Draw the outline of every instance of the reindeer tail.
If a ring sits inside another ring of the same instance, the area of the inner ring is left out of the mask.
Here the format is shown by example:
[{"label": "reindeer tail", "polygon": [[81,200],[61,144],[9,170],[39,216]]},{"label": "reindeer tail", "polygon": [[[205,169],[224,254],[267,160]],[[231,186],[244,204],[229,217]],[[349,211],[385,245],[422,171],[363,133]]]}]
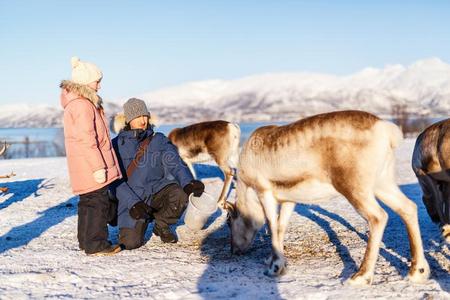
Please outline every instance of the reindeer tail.
[{"label": "reindeer tail", "polygon": [[399,127],[393,123],[392,122],[384,121],[386,128],[386,130],[388,134],[390,139],[391,147],[393,149],[397,148],[403,140],[403,134]]},{"label": "reindeer tail", "polygon": [[231,123],[227,125],[229,126],[229,128],[231,143],[231,152],[229,156],[228,161],[229,166],[233,168],[237,168],[238,164],[239,156],[239,149],[240,137],[241,133],[239,125],[235,123]]}]

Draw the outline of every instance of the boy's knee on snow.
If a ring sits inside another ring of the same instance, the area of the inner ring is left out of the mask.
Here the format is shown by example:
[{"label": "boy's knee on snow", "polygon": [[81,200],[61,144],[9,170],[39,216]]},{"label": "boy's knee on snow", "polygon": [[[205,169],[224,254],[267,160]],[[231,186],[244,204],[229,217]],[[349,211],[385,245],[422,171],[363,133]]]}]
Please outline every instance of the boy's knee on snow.
[{"label": "boy's knee on snow", "polygon": [[143,238],[138,233],[135,229],[127,228],[122,228],[120,229],[119,238],[119,244],[123,245],[124,249],[130,250],[138,248],[142,246],[143,244]]},{"label": "boy's knee on snow", "polygon": [[124,245],[123,246],[126,250],[130,250],[138,248],[142,246],[142,243],[140,241],[134,240],[126,240],[122,242],[120,242],[120,245]]},{"label": "boy's knee on snow", "polygon": [[123,238],[119,240],[119,244],[123,245],[124,248],[128,250],[130,250],[138,248],[142,246],[143,244],[141,240],[139,239],[132,238],[126,237],[128,238]]}]

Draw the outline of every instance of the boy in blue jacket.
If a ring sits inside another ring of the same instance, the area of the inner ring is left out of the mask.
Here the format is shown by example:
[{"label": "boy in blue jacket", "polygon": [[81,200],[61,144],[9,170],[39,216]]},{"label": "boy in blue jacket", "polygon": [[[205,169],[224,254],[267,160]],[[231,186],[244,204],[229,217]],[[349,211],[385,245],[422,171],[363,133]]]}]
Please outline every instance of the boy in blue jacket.
[{"label": "boy in blue jacket", "polygon": [[[176,223],[186,208],[188,201],[188,196],[192,193],[196,196],[201,196],[204,190],[204,184],[200,181],[194,179],[189,169],[179,156],[177,148],[172,144],[166,136],[161,133],[155,133],[149,124],[150,114],[143,100],[131,98],[123,106],[125,117],[125,128],[111,141],[118,158],[123,177],[111,186],[111,191],[119,201],[118,209],[119,242],[125,249],[134,249],[143,245],[145,232],[150,221],[154,218],[155,222],[153,233],[161,238],[164,243],[177,243],[177,237],[170,229],[169,225]],[[148,146],[142,153],[135,166],[131,172],[129,166],[136,157],[139,147],[150,138]]]}]

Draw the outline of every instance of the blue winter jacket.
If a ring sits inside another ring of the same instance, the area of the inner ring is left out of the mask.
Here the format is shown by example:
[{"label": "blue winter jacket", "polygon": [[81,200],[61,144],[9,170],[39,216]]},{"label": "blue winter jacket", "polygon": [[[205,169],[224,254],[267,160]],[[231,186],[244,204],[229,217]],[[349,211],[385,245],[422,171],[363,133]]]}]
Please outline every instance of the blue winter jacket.
[{"label": "blue winter jacket", "polygon": [[[152,129],[144,130],[139,130],[133,129],[121,131],[118,136],[113,139],[112,143],[118,159],[123,178],[114,182],[111,186],[111,191],[119,201],[118,210],[118,222],[119,228],[134,228],[136,221],[129,214],[129,209],[139,201],[145,201],[149,206],[153,195],[169,184],[176,183],[183,187],[194,179],[187,165],[182,161],[177,149],[163,133],[154,133]],[[151,135],[154,135],[150,144],[145,154],[141,159],[131,178],[126,178],[126,170],[128,166],[135,157],[140,142]]]}]

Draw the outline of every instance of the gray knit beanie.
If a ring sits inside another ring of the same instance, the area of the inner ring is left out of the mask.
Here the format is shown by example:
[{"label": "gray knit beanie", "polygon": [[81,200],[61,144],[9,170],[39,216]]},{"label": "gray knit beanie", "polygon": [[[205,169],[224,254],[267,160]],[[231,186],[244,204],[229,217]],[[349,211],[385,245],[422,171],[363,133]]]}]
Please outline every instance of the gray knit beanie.
[{"label": "gray knit beanie", "polygon": [[126,120],[125,119],[126,123],[128,123],[132,120],[138,117],[143,116],[149,116],[150,118],[150,114],[148,110],[144,101],[136,98],[131,98],[125,103],[124,103],[123,107]]}]

